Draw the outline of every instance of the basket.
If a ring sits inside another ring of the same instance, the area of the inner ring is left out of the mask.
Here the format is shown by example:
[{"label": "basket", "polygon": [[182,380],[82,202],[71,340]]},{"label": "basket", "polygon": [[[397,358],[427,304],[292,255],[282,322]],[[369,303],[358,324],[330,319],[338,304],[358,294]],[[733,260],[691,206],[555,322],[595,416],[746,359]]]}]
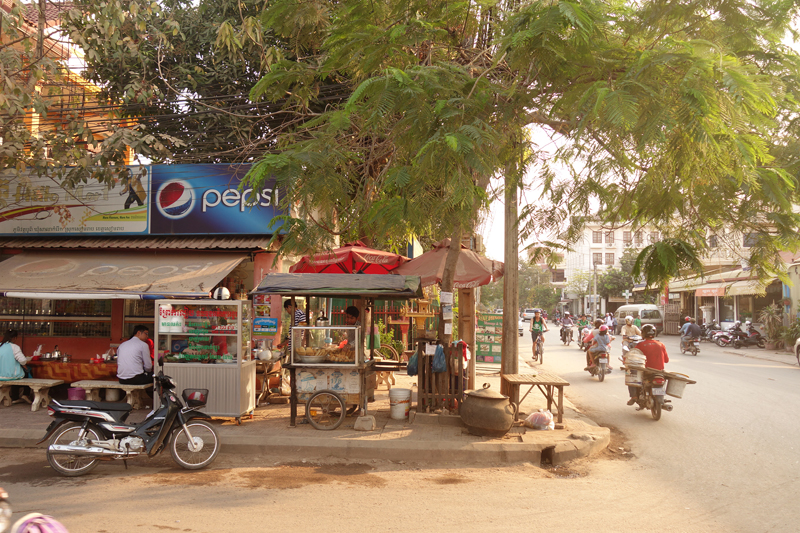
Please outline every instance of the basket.
[{"label": "basket", "polygon": [[678,398],[681,398],[686,385],[692,383],[692,382],[687,375],[675,373],[670,373],[667,375],[668,379],[667,386],[665,392],[667,395]]},{"label": "basket", "polygon": [[206,405],[208,397],[208,389],[183,389],[182,396],[188,407],[202,407]]}]

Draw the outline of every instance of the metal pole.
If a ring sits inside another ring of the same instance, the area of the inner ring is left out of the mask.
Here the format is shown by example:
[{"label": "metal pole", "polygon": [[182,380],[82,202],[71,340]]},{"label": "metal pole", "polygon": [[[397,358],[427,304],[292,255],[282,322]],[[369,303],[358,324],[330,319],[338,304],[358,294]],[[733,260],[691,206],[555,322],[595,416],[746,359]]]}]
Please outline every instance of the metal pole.
[{"label": "metal pole", "polygon": [[599,304],[597,296],[597,263],[593,261],[593,293],[592,300],[593,298],[594,317],[596,320],[599,316]]}]

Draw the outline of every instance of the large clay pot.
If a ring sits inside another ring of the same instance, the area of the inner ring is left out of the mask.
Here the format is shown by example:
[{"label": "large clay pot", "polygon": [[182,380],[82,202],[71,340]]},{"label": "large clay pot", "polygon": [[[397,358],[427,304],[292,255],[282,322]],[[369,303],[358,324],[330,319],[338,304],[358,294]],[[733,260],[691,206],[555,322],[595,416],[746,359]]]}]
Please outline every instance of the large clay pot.
[{"label": "large clay pot", "polygon": [[462,420],[471,434],[482,436],[501,437],[507,433],[511,427],[515,416],[515,408],[508,397],[490,389],[488,383],[481,389],[467,393],[467,397],[461,405],[459,410]]}]

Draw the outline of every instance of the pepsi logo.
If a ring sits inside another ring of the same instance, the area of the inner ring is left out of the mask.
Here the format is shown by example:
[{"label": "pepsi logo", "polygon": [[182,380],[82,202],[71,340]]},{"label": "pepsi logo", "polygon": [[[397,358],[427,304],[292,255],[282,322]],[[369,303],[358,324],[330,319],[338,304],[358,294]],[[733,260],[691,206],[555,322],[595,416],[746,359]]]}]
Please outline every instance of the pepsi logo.
[{"label": "pepsi logo", "polygon": [[55,259],[37,260],[18,266],[11,270],[11,274],[15,277],[33,279],[60,276],[70,273],[76,269],[78,265],[74,260],[60,259]]},{"label": "pepsi logo", "polygon": [[156,207],[160,214],[169,219],[176,220],[186,217],[191,211],[195,202],[195,194],[194,190],[186,181],[177,179],[163,183],[155,196]]}]

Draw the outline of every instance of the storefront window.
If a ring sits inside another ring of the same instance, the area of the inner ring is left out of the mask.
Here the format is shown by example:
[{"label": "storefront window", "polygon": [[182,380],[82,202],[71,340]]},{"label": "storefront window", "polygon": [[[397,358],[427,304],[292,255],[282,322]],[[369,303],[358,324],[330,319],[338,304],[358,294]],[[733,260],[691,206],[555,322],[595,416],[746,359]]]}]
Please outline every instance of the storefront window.
[{"label": "storefront window", "polygon": [[782,293],[783,290],[781,281],[775,281],[766,287],[766,291],[764,295],[755,295],[753,298],[753,305],[755,321],[758,321],[761,311],[774,303],[779,303],[783,300]]},{"label": "storefront window", "polygon": [[753,296],[739,296],[738,309],[739,313],[738,320],[744,322],[748,320],[752,321],[753,317]]},{"label": "storefront window", "polygon": [[1,326],[5,329],[15,329],[25,337],[92,337],[109,338],[111,334],[111,300],[64,300],[28,299],[0,297],[0,315],[7,317]]},{"label": "storefront window", "polygon": [[728,297],[720,300],[720,322],[732,322],[735,320],[734,307],[734,297]]}]

